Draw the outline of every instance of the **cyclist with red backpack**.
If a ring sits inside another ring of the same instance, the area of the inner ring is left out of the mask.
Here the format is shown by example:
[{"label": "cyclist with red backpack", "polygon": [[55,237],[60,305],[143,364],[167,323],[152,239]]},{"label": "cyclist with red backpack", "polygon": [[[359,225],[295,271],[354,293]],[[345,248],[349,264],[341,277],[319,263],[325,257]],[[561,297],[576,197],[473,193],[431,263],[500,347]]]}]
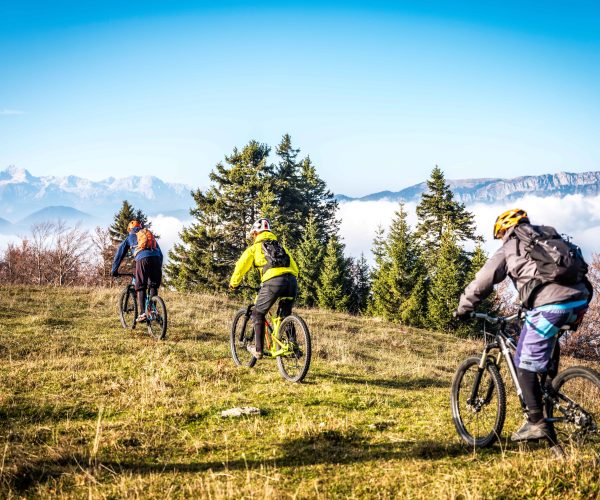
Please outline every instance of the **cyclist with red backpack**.
[{"label": "cyclist with red backpack", "polygon": [[290,254],[271,231],[269,220],[262,217],[254,223],[250,233],[254,241],[252,245],[247,248],[237,262],[230,283],[230,289],[235,290],[240,285],[245,274],[253,267],[258,268],[261,278],[261,285],[252,314],[255,336],[255,346],[249,346],[248,350],[256,359],[261,359],[263,355],[263,346],[265,334],[265,315],[279,298],[282,317],[290,316],[298,289],[297,285],[298,267]]},{"label": "cyclist with red backpack", "polygon": [[481,301],[491,293],[494,285],[510,277],[519,294],[520,301],[526,313],[514,360],[523,397],[528,409],[528,421],[511,436],[513,441],[537,440],[544,438],[555,441],[554,427],[544,420],[542,394],[538,374],[547,373],[546,384],[550,383],[558,370],[559,352],[557,334],[562,326],[579,324],[586,312],[592,296],[592,288],[586,277],[588,268],[578,247],[560,236],[553,227],[531,225],[526,211],[514,208],[501,214],[494,224],[494,239],[502,239],[503,245],[484,265],[464,291],[454,315],[460,319],[467,319]]},{"label": "cyclist with red backpack", "polygon": [[[157,295],[158,288],[160,287],[162,279],[162,271],[163,255],[154,235],[149,229],[143,227],[141,223],[136,220],[132,220],[127,226],[128,236],[120,245],[115,255],[111,272],[114,277],[118,276],[118,270],[127,252],[131,249],[136,264],[135,273],[135,285],[140,308],[144,308],[146,301],[146,289],[149,288],[150,297]],[[146,320],[146,311],[142,312],[135,321],[141,322]]]}]

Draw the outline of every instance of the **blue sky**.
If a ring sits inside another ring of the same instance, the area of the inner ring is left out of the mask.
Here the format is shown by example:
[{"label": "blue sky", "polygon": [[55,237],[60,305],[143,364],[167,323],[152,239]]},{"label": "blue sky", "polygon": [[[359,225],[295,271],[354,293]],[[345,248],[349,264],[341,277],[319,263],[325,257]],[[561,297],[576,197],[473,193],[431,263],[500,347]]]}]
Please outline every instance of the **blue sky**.
[{"label": "blue sky", "polygon": [[207,186],[209,170],[228,152],[252,139],[275,145],[284,132],[289,132],[297,146],[310,155],[335,192],[356,195],[387,189],[395,190],[425,179],[435,164],[442,166],[448,177],[505,177],[552,172],[598,170],[600,153],[600,8],[596,2],[274,2],[61,2],[0,2],[0,168],[13,164],[39,175],[79,175],[92,178],[150,174],[169,180]]}]

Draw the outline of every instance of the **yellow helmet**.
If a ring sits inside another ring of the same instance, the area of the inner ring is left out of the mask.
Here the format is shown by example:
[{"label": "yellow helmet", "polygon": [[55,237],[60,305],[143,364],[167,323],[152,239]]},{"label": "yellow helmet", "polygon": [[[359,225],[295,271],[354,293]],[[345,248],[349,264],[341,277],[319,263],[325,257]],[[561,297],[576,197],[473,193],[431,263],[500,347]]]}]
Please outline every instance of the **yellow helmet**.
[{"label": "yellow helmet", "polygon": [[508,229],[522,222],[530,222],[527,213],[521,209],[516,208],[506,211],[498,216],[494,225],[494,239],[501,239],[505,234]]}]

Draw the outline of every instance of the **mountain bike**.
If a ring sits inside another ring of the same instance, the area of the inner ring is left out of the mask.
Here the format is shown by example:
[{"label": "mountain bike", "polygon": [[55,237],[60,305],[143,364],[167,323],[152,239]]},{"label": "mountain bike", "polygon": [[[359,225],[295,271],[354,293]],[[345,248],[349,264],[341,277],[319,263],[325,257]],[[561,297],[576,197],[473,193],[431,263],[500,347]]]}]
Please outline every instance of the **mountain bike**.
[{"label": "mountain bike", "polygon": [[[157,340],[161,340],[166,339],[168,319],[166,306],[163,299],[157,295],[151,297],[147,289],[145,306],[147,331],[150,336]],[[122,327],[128,329],[135,329],[138,312],[137,294],[135,290],[135,276],[129,272],[117,275],[131,277],[130,283],[124,288],[119,301],[119,314]]]},{"label": "mountain bike", "polygon": [[[484,320],[484,348],[481,356],[468,357],[458,368],[453,379],[451,393],[452,417],[459,436],[469,445],[478,448],[490,446],[500,437],[506,416],[506,388],[500,372],[500,362],[504,359],[523,412],[527,415],[527,409],[517,377],[513,356],[517,345],[507,328],[519,320],[518,314],[506,317],[495,317],[480,313],[472,313],[471,317]],[[563,438],[580,445],[584,443],[600,444],[600,375],[593,369],[582,366],[572,366],[560,372],[552,380],[545,374],[540,374],[540,379],[547,422],[553,423],[557,433]],[[490,333],[485,330],[486,323],[498,326],[496,333]],[[559,335],[574,329],[574,325],[564,325]],[[557,443],[557,435],[548,436],[552,445]]]},{"label": "mountain bike", "polygon": [[[311,339],[308,327],[303,319],[295,313],[283,318],[281,316],[281,298],[275,315],[268,311],[265,321],[265,347],[263,353],[265,358],[276,358],[280,373],[287,381],[300,382],[305,378],[309,368],[311,357]],[[254,302],[245,307],[236,312],[233,319],[230,336],[230,346],[233,359],[237,366],[255,367],[257,360],[246,348],[254,343],[254,330],[251,318]],[[255,291],[258,289],[250,288]]]}]

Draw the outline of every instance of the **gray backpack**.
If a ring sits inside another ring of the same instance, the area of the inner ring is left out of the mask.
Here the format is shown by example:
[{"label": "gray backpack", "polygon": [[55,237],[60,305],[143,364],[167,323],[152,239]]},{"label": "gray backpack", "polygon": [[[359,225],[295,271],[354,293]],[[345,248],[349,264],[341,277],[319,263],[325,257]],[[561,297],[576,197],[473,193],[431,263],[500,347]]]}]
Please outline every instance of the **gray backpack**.
[{"label": "gray backpack", "polygon": [[[531,226],[532,230],[527,236],[522,232],[515,231],[515,235],[524,246],[527,257],[535,262],[537,272],[536,277],[524,286],[520,292],[521,303],[526,307],[530,307],[535,293],[541,287],[549,283],[555,283],[563,285],[574,285],[587,280],[588,266],[584,259],[580,248],[569,240],[564,238],[553,228],[549,226]],[[519,244],[516,249],[519,253]]]}]

